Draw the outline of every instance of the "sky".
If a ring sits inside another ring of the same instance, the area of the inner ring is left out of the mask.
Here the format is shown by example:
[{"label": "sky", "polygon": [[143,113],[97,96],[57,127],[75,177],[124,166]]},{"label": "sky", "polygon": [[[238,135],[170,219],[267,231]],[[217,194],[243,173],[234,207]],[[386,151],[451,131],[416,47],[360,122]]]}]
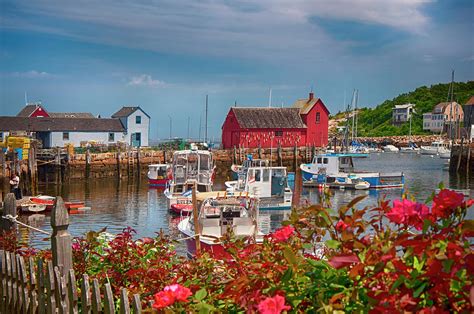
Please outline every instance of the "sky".
[{"label": "sky", "polygon": [[40,101],[50,112],[89,112],[107,118],[123,106],[139,106],[152,117],[151,139],[166,138],[171,137],[188,137],[188,122],[191,137],[204,136],[205,99],[208,94],[208,133],[210,138],[220,139],[222,123],[231,106],[291,106],[297,98],[306,98],[311,90],[325,103],[332,114],[343,110],[354,89],[359,89],[359,106],[373,106],[421,86],[451,81],[451,69],[455,69],[455,81],[474,80],[474,0],[464,0],[201,0],[128,0],[74,1],[52,0],[0,0],[0,115],[15,115],[25,105],[25,93],[29,102]]}]

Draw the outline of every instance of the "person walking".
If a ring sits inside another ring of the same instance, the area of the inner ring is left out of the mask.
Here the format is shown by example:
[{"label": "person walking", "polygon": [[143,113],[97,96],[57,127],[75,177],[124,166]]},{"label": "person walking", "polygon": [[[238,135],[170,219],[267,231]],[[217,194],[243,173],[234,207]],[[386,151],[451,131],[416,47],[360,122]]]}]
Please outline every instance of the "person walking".
[{"label": "person walking", "polygon": [[19,187],[20,179],[17,173],[13,172],[10,179],[10,184],[11,192],[14,193],[16,199],[18,200],[22,198],[21,191]]}]

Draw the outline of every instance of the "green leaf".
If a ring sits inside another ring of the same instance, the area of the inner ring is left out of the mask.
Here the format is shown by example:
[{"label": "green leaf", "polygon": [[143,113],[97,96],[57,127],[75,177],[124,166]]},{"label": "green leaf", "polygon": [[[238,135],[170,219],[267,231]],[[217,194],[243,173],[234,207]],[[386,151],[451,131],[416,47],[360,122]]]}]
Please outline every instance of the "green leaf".
[{"label": "green leaf", "polygon": [[451,268],[454,262],[454,260],[448,259],[443,261],[442,260],[443,270],[444,272],[449,273],[451,270]]},{"label": "green leaf", "polygon": [[288,262],[289,263],[293,266],[297,266],[297,259],[294,253],[287,247],[286,246],[283,250],[283,255],[284,253],[285,258]]},{"label": "green leaf", "polygon": [[424,290],[427,285],[426,281],[425,283],[424,283],[418,287],[416,291],[415,291],[413,295],[415,298],[419,297]]},{"label": "green leaf", "polygon": [[207,296],[207,292],[205,288],[203,288],[199,290],[195,293],[195,299],[199,301],[201,301]]},{"label": "green leaf", "polygon": [[393,294],[398,287],[406,280],[405,276],[401,275],[403,276],[401,276],[395,281],[390,290],[390,294]]},{"label": "green leaf", "polygon": [[326,246],[329,248],[333,249],[337,249],[341,244],[339,241],[331,239],[332,240],[329,240],[325,241]]},{"label": "green leaf", "polygon": [[423,226],[422,233],[425,234],[428,229],[432,224],[432,222],[428,219],[424,219],[423,222]]},{"label": "green leaf", "polygon": [[284,282],[288,282],[291,278],[293,274],[292,268],[288,268],[285,272],[281,278],[281,281]]}]

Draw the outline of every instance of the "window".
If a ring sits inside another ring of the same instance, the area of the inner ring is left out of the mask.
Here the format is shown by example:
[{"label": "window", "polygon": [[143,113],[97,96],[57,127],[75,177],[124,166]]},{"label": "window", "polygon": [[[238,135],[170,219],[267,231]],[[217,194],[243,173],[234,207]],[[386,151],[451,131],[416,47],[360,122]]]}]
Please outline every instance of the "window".
[{"label": "window", "polygon": [[0,142],[3,142],[3,136],[4,138],[3,133],[3,132],[0,132]]},{"label": "window", "polygon": [[135,137],[136,141],[140,142],[141,140],[141,133],[135,133]]},{"label": "window", "polygon": [[108,140],[109,142],[113,142],[114,140],[114,135],[116,135],[112,132],[108,134]]},{"label": "window", "polygon": [[136,119],[136,124],[141,124],[141,116],[138,116],[137,114]]},{"label": "window", "polygon": [[279,137],[283,136],[283,131],[274,131],[274,135],[277,137]]},{"label": "window", "polygon": [[63,139],[64,140],[69,140],[69,132],[63,132],[63,137],[62,135]]},{"label": "window", "polygon": [[320,157],[317,158],[317,163],[320,164],[322,163],[322,158]]},{"label": "window", "polygon": [[255,171],[255,180],[256,182],[260,182],[261,180],[261,170],[257,169]]},{"label": "window", "polygon": [[320,123],[320,112],[317,112],[316,115],[316,123]]},{"label": "window", "polygon": [[328,158],[324,158],[323,161],[324,164],[328,164]]},{"label": "window", "polygon": [[270,170],[266,168],[264,169],[263,170],[263,182],[268,182],[269,180],[270,174]]}]

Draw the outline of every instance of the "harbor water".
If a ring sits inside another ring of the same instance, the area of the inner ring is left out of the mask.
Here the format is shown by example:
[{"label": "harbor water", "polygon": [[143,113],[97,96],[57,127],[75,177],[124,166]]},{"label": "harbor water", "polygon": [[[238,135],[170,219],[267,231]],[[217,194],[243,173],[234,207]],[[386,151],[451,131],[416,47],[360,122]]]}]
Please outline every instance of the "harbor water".
[{"label": "harbor water", "polygon": [[[179,236],[177,225],[180,218],[170,214],[166,207],[166,199],[162,191],[148,187],[147,178],[143,177],[139,180],[118,180],[114,178],[83,181],[75,181],[58,186],[54,185],[39,186],[41,193],[47,195],[60,195],[66,200],[84,200],[86,204],[91,210],[82,214],[70,215],[70,222],[69,231],[74,236],[81,236],[91,230],[97,231],[106,227],[109,233],[118,233],[126,227],[131,227],[137,232],[136,237],[152,237],[162,230],[178,240]],[[366,158],[354,159],[355,167],[361,170],[386,172],[397,171],[404,171],[406,184],[404,189],[391,189],[358,191],[350,190],[332,190],[331,202],[334,209],[346,204],[359,195],[368,195],[358,206],[367,206],[376,205],[380,199],[400,199],[404,192],[414,196],[419,201],[425,201],[441,183],[446,187],[457,189],[471,189],[471,199],[474,188],[474,177],[467,181],[457,177],[450,177],[448,171],[443,169],[446,161],[436,157],[420,155],[393,153],[375,153]],[[264,233],[279,227],[281,221],[287,217],[289,211],[260,211],[260,226]],[[20,231],[22,240],[31,246],[39,248],[49,247],[50,243],[44,234],[21,227]],[[49,215],[35,214],[20,217],[21,221],[41,229],[51,232]],[[304,188],[301,196],[302,202],[313,203],[319,202],[320,196],[318,189]],[[223,179],[217,179],[214,189],[218,190],[224,188]]]}]

